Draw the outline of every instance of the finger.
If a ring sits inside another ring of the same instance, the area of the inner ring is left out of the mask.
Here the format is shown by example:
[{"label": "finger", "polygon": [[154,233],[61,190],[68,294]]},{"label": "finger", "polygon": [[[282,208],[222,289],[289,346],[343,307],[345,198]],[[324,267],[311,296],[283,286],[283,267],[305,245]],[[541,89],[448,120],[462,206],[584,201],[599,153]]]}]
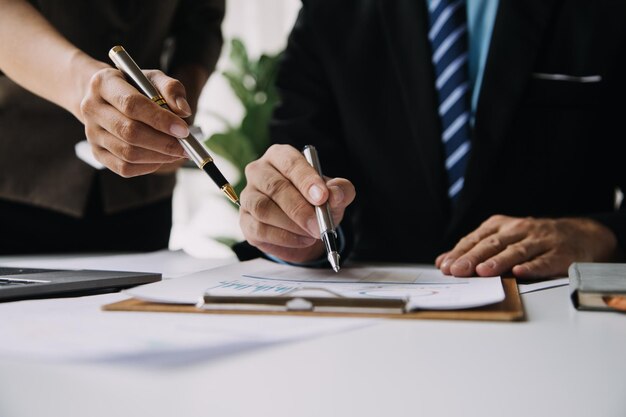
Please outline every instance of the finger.
[{"label": "finger", "polygon": [[240,199],[241,209],[248,214],[258,222],[278,228],[303,237],[314,238],[307,230],[302,228],[287,215],[271,198],[255,189],[248,187],[241,193]]},{"label": "finger", "polygon": [[[319,237],[319,228],[314,209],[311,203],[305,198],[294,184],[272,165],[262,158],[262,159],[249,164],[246,168],[246,177],[251,190],[256,190],[274,202],[279,209],[292,221],[300,228],[307,231],[308,234],[315,237]],[[273,211],[269,211],[270,207],[263,206],[264,202],[257,199],[252,199],[247,203],[253,205],[247,209],[255,214],[255,216],[262,216],[264,210],[268,211],[264,218],[278,215]],[[327,194],[329,192],[324,188]]]},{"label": "finger", "polygon": [[334,223],[339,224],[343,217],[346,207],[352,203],[356,196],[356,191],[354,185],[349,180],[341,178],[335,178],[327,181],[326,185],[329,191],[330,195],[328,200]]},{"label": "finger", "polygon": [[[160,164],[176,162],[182,159],[180,156],[173,156],[157,152],[153,150],[133,145],[117,137],[106,130],[99,127],[91,127],[85,130],[87,138],[92,145],[101,147],[106,149],[123,163],[136,164]],[[168,138],[168,140],[174,141],[174,138]]]},{"label": "finger", "polygon": [[282,247],[269,244],[264,244],[256,247],[267,254],[270,254],[283,260],[289,262],[301,263],[304,262],[309,262],[313,260],[321,259],[324,253],[324,245],[320,240],[316,240],[314,244],[306,248],[299,248],[295,249]]},{"label": "finger", "polygon": [[529,261],[549,251],[551,247],[546,241],[528,238],[516,243],[508,245],[506,249],[481,263],[476,266],[476,273],[481,276],[496,276],[511,270],[515,266]]},{"label": "finger", "polygon": [[296,187],[301,195],[305,197],[311,205],[321,205],[328,199],[329,193],[324,180],[320,176],[314,168],[309,164],[301,153],[290,145],[272,145],[268,150],[264,156],[270,164]]},{"label": "finger", "polygon": [[442,261],[440,267],[441,271],[445,274],[451,274],[450,268],[457,259],[466,253],[482,240],[497,232],[498,228],[494,226],[487,226],[481,225],[479,228],[462,238],[452,250],[448,252]]},{"label": "finger", "polygon": [[549,251],[527,262],[521,263],[512,267],[512,272],[516,277],[521,278],[533,279],[560,276],[566,276],[568,267],[572,261],[570,257],[561,257],[555,256],[553,251]]},{"label": "finger", "polygon": [[161,167],[161,164],[131,164],[125,163],[104,148],[97,146],[92,146],[92,152],[95,158],[109,169],[122,177],[127,178],[153,173]]},{"label": "finger", "polygon": [[170,174],[175,172],[179,169],[185,164],[186,160],[184,159],[180,159],[178,160],[170,163],[166,163],[162,164],[160,168],[154,173],[158,174]]},{"label": "finger", "polygon": [[[171,136],[163,133],[141,122],[130,119],[109,104],[102,100],[88,100],[83,103],[81,109],[85,118],[86,132],[89,140],[95,140],[99,133],[98,126],[106,129],[109,133],[131,145],[152,150],[159,153],[180,158],[185,157],[184,150],[177,140]],[[97,144],[106,148],[107,144],[101,141]]]},{"label": "finger", "polygon": [[441,266],[441,264],[445,258],[449,253],[450,252],[444,252],[444,253],[438,256],[435,261],[435,266],[438,268],[442,267]]},{"label": "finger", "polygon": [[511,245],[524,239],[525,234],[516,232],[499,232],[488,236],[483,239],[467,252],[454,261],[450,267],[451,274],[457,276],[469,276],[477,273],[481,275],[478,270],[478,265],[490,271],[495,271],[497,275],[499,272],[496,262],[492,257],[505,252]]},{"label": "finger", "polygon": [[112,76],[108,77],[106,85],[102,85],[98,86],[101,97],[119,111],[130,119],[141,122],[163,133],[179,138],[183,138],[189,136],[189,131],[186,122],[172,112],[159,106],[141,93],[123,79],[120,72],[119,76]]},{"label": "finger", "polygon": [[240,215],[240,225],[246,239],[251,245],[261,248],[270,245],[285,248],[304,248],[312,245],[318,240],[309,236],[305,236],[291,232],[285,229],[264,223],[260,222],[248,212],[244,210]]},{"label": "finger", "polygon": [[156,70],[148,70],[144,72],[163,97],[172,111],[173,111],[179,116],[183,118],[191,116],[192,112],[191,108],[186,98],[186,91],[184,85],[179,81],[166,75],[162,71]]}]

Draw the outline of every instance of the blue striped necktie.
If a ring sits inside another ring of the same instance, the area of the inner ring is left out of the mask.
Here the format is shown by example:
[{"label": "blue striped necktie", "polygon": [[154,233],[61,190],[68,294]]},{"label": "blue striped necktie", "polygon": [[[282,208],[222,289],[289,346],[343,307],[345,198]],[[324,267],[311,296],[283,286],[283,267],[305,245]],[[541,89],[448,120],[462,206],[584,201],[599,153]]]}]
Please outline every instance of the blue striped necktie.
[{"label": "blue striped necktie", "polygon": [[432,61],[434,66],[439,102],[438,112],[442,123],[442,140],[444,148],[445,164],[448,180],[448,197],[455,203],[464,184],[464,175],[471,146],[470,137],[470,91],[468,77],[468,39],[465,0],[431,0],[429,4],[430,26],[428,34],[432,49]]}]

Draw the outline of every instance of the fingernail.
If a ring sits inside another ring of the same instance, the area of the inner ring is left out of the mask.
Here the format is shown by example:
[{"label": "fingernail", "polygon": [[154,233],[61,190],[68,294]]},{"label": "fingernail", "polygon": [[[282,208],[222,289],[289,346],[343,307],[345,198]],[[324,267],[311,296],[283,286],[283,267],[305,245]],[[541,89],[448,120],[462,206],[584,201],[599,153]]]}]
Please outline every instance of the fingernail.
[{"label": "fingernail", "polygon": [[329,188],[329,189],[331,193],[333,205],[337,205],[341,203],[344,199],[344,195],[343,191],[340,187],[336,186],[333,186]]},{"label": "fingernail", "polygon": [[311,199],[315,202],[317,202],[321,200],[322,196],[323,193],[321,188],[320,187],[316,185],[312,185],[309,189],[309,195]]},{"label": "fingernail", "polygon": [[516,265],[515,267],[514,265],[515,272],[520,275],[530,274],[530,269],[526,266],[522,265]]},{"label": "fingernail", "polygon": [[319,226],[317,222],[316,218],[312,218],[307,221],[307,228],[310,233],[314,236],[317,236],[319,233]]},{"label": "fingernail", "polygon": [[185,138],[189,135],[189,131],[187,127],[182,125],[183,124],[174,124],[170,126],[170,131],[172,135],[178,138]]},{"label": "fingernail", "polygon": [[482,263],[477,266],[485,268],[487,268],[492,270],[496,268],[496,262],[492,260],[488,260],[488,261]]},{"label": "fingernail", "polygon": [[299,245],[300,244],[304,246],[309,246],[316,242],[316,239],[310,237],[300,236],[298,238]]},{"label": "fingernail", "polygon": [[442,262],[441,267],[442,268],[447,268],[453,263],[453,259],[449,259],[447,258]]},{"label": "fingernail", "polygon": [[471,266],[469,261],[465,260],[457,260],[453,265],[454,268],[455,266],[455,269],[459,269],[462,271],[467,271],[469,270]]},{"label": "fingernail", "polygon": [[182,97],[177,97],[176,100],[177,107],[184,113],[190,116],[192,112],[190,107],[187,101]]}]

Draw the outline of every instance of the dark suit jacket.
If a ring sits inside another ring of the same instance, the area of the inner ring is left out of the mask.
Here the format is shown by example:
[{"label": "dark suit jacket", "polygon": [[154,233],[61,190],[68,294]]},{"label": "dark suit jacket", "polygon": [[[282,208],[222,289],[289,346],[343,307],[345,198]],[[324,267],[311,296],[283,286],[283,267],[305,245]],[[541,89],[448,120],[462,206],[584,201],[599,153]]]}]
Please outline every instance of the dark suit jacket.
[{"label": "dark suit jacket", "polygon": [[[463,236],[494,214],[543,217],[586,216],[596,218],[614,230],[623,246],[626,241],[626,211],[613,209],[615,188],[626,186],[623,122],[626,72],[626,1],[500,0],[476,114],[472,151],[459,204],[453,210],[448,201],[433,71],[427,34],[427,12],[424,0],[306,0],[288,44],[278,83],[283,98],[272,125],[273,141],[301,147],[308,143],[317,145],[325,175],[346,177],[354,182],[358,196],[342,225],[352,240],[353,258],[371,260],[431,262],[439,252],[450,249]],[[585,83],[539,79],[537,73],[583,76],[600,75],[602,81]]]}]

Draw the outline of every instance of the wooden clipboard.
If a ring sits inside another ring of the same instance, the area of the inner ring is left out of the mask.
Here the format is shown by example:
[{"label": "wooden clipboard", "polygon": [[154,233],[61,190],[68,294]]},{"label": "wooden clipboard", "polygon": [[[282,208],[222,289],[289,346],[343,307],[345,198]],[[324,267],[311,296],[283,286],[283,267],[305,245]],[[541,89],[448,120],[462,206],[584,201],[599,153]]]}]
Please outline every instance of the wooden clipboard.
[{"label": "wooden clipboard", "polygon": [[372,313],[285,311],[221,310],[205,310],[192,305],[155,303],[132,299],[125,300],[103,306],[102,309],[106,311],[129,311],[152,312],[213,314],[235,314],[256,315],[260,314],[275,315],[332,317],[360,317],[406,319],[472,320],[479,321],[522,321],[526,318],[515,278],[503,278],[502,283],[505,294],[505,298],[502,302],[478,308],[458,310],[423,310],[404,313]]}]

